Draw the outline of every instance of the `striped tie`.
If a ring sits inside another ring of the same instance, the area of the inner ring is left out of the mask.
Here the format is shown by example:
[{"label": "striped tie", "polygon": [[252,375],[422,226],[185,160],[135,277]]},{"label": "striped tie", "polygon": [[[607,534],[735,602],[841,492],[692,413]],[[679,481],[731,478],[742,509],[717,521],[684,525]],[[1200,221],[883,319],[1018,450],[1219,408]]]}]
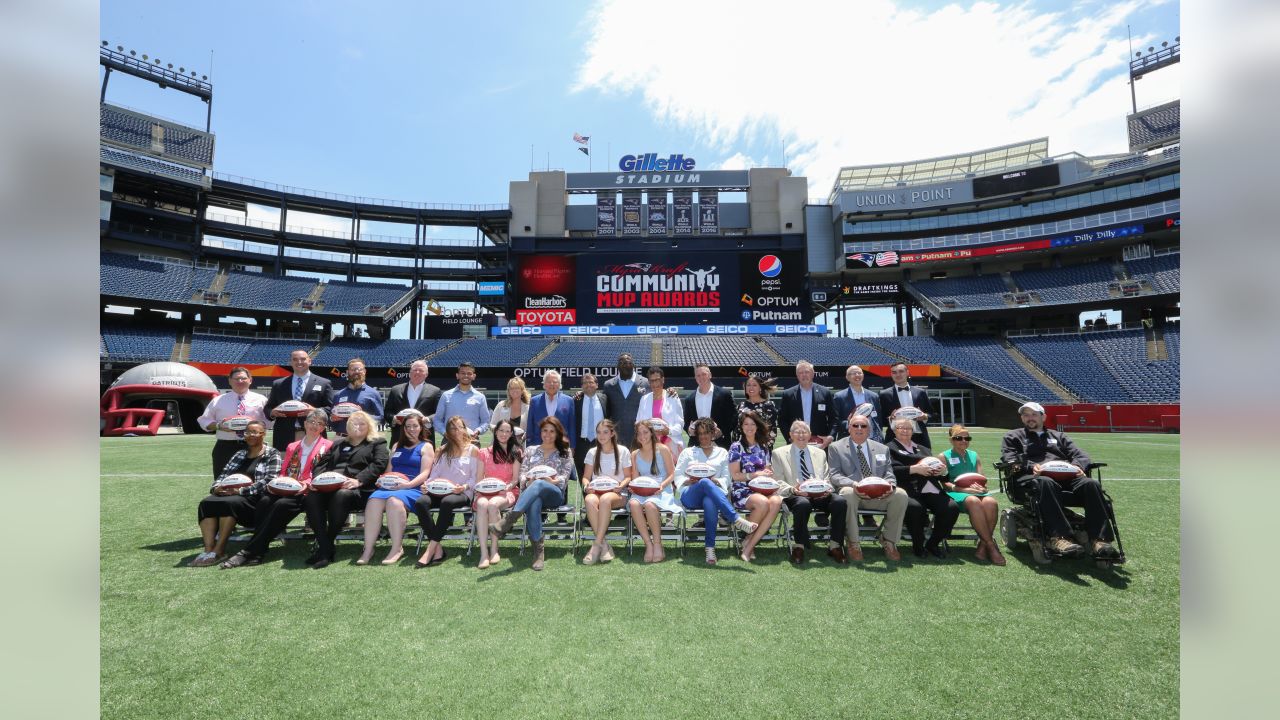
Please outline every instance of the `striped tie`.
[{"label": "striped tie", "polygon": [[864,454],[862,445],[856,445],[856,451],[859,462],[860,471],[863,478],[870,477],[872,474],[866,455]]},{"label": "striped tie", "polygon": [[801,482],[809,481],[811,474],[806,459],[807,448],[802,448],[799,452],[799,460],[801,475]]}]

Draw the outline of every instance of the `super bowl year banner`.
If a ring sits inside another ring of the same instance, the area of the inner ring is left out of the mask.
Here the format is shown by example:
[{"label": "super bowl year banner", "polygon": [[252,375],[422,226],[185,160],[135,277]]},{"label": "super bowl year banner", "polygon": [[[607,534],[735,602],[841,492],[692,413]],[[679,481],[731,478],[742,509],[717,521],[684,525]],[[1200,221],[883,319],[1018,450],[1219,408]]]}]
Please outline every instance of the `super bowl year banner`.
[{"label": "super bowl year banner", "polygon": [[648,195],[648,232],[649,236],[660,235],[666,235],[668,230],[667,213],[667,196],[665,191],[656,192],[652,190]]},{"label": "super bowl year banner", "polygon": [[616,236],[616,198],[613,194],[597,194],[597,220],[596,235],[601,236]]},{"label": "super bowl year banner", "polygon": [[625,236],[630,235],[641,235],[641,196],[637,193],[627,193],[623,195],[621,217],[621,234]]},{"label": "super bowl year banner", "polygon": [[708,235],[719,234],[718,201],[718,192],[704,190],[699,193],[699,234]]},{"label": "super bowl year banner", "polygon": [[674,217],[673,230],[676,235],[687,235],[693,233],[693,214],[692,195],[687,191],[676,191],[673,195],[673,213]]}]

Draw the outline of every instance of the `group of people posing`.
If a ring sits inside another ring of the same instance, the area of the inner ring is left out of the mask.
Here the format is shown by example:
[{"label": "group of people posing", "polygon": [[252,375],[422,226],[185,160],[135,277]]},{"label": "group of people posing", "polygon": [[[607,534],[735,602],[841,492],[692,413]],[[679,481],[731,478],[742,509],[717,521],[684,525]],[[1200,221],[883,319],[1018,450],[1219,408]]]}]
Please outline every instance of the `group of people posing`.
[{"label": "group of people posing", "polygon": [[[898,545],[906,528],[916,557],[946,557],[946,541],[961,511],[967,512],[978,538],[977,558],[1005,565],[993,536],[999,508],[989,487],[955,485],[957,477],[983,471],[966,427],[956,424],[948,430],[949,449],[934,453],[926,425],[932,407],[923,389],[911,386],[905,362],[891,366],[893,385],[877,393],[862,387],[862,368],[848,367],[849,387],[836,393],[815,382],[812,363],[796,363],[796,383],[773,402],[774,380],[753,374],[744,380],[745,399],[735,405],[730,390],[713,384],[706,364],[694,366],[695,389],[682,399],[665,386],[665,373],[657,366],[638,373],[629,354],[619,355],[616,375],[602,385],[589,373],[572,397],[563,393],[559,372],[546,371],[542,393],[532,397],[520,377],[509,380],[506,397],[490,410],[470,362],[456,368],[457,386],[443,391],[427,382],[428,364],[414,361],[407,382],[391,388],[386,401],[365,383],[364,362],[354,358],[347,365],[347,386],[334,392],[329,381],[309,373],[310,356],[300,349],[291,355],[292,375],[276,381],[267,398],[249,391],[249,371],[237,367],[229,375],[232,390],[210,402],[199,424],[219,434],[213,449],[214,485],[197,510],[204,549],[190,564],[231,568],[262,563],[270,544],[297,515],[304,512],[317,544],[306,564],[321,570],[336,560],[335,540],[352,512],[364,510],[364,546],[355,564],[370,564],[385,521],[391,545],[381,564],[399,564],[411,510],[429,542],[414,567],[437,566],[449,557],[442,541],[461,510],[473,511],[482,569],[501,563],[499,543],[522,517],[533,548],[533,570],[544,569],[544,516],[568,511],[569,482],[581,484],[582,510],[595,538],[582,563],[605,563],[615,558],[606,536],[613,512],[626,508],[645,547],[644,563],[663,562],[663,516],[700,511],[706,563],[715,563],[719,521],[741,533],[740,560],[754,561],[756,547],[784,507],[793,515],[790,561],[803,564],[811,547],[809,519],[816,511],[829,529],[826,553],[836,564],[862,560],[858,509],[880,510],[885,516],[877,538],[887,560],[900,560]],[[1098,484],[1085,474],[1090,459],[1059,431],[1044,431],[1044,408],[1029,402],[1019,410],[1024,427],[1006,434],[1002,460],[1023,465],[1015,481],[1034,491],[1048,517],[1052,548],[1077,551],[1063,507],[1084,505],[1094,555],[1108,557],[1111,549]],[[1039,476],[1039,463],[1056,459],[1074,463],[1080,475],[1069,487]],[[227,556],[227,542],[237,524],[253,528],[251,539],[237,553]],[[861,494],[858,483],[872,476],[891,483],[892,491],[877,498]],[[301,483],[301,493],[275,495],[267,485],[282,475]],[[285,417],[278,408],[291,399],[311,405],[305,417]],[[312,489],[315,477],[340,473],[338,489]],[[342,419],[331,418],[327,409],[346,402],[361,407]],[[223,419],[251,417],[244,430],[222,429]],[[223,480],[241,474],[253,482],[230,490]],[[776,481],[767,491],[751,482],[761,477]],[[492,430],[489,447],[478,447],[479,436]]]}]

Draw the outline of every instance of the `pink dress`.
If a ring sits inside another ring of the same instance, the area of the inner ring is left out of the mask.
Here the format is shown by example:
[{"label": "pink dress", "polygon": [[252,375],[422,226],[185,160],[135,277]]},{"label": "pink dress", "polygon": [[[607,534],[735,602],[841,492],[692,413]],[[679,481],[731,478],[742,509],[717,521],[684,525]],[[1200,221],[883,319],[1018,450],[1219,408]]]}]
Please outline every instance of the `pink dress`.
[{"label": "pink dress", "polygon": [[[482,468],[481,479],[493,477],[509,483],[515,479],[513,472],[514,468],[512,463],[495,463],[493,456],[493,450],[490,446],[479,450],[478,454],[482,462]],[[504,493],[508,501],[508,507],[514,507],[519,491],[518,487]]]}]

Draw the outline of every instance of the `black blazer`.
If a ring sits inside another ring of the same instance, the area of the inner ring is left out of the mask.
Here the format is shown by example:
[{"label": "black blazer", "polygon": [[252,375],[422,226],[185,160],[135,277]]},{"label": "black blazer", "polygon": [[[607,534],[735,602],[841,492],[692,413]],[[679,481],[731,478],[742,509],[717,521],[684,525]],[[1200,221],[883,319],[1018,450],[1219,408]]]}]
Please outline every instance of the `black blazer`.
[{"label": "black blazer", "polygon": [[630,394],[625,398],[623,397],[619,379],[616,375],[605,382],[600,390],[608,400],[607,415],[615,424],[620,443],[628,447],[632,444],[634,437],[634,427],[641,397],[650,391],[647,379],[637,371],[634,375],[635,380]]},{"label": "black blazer", "polygon": [[[583,404],[586,397],[585,394],[580,392],[575,393],[573,401],[574,413],[574,427],[576,430],[575,435],[580,435],[583,427]],[[601,408],[602,415],[594,420],[598,423],[600,419],[609,418],[609,397],[603,392],[598,390],[594,396],[599,400]],[[574,437],[572,443],[576,451],[579,445],[578,441],[582,438]]]},{"label": "black blazer", "polygon": [[[408,408],[407,394],[408,382],[396,385],[391,388],[385,401],[383,419],[391,426],[391,436],[389,442],[392,446],[398,441],[401,431],[401,427],[393,421],[396,414]],[[426,416],[432,416],[436,411],[442,392],[440,388],[430,383],[424,382],[422,390],[414,407]],[[433,434],[428,424],[424,434]]]},{"label": "black blazer", "polygon": [[[306,382],[301,399],[314,407],[327,409],[331,407],[333,390],[330,381],[313,373]],[[272,446],[281,452],[285,452],[289,444],[295,441],[296,432],[304,429],[303,422],[306,418],[275,418],[273,429]],[[267,416],[280,404],[293,398],[293,385],[294,375],[290,374],[273,382],[264,411]]]},{"label": "black blazer", "polygon": [[[824,386],[814,383],[810,427],[814,436],[834,436],[838,426],[833,393]],[[798,384],[782,392],[781,397],[779,419],[779,430],[786,442],[790,444],[790,426],[796,419],[803,419],[803,408],[800,392],[800,385]]]},{"label": "black blazer", "polygon": [[[731,444],[733,432],[737,427],[737,411],[733,401],[732,392],[727,388],[713,385],[712,402],[710,412],[710,417],[716,424],[721,432],[721,436],[715,440],[716,444],[728,450]],[[683,414],[687,431],[694,420],[698,419],[696,404],[697,387],[682,400]],[[691,433],[690,445],[697,445],[696,440]]]},{"label": "black blazer", "polygon": [[376,489],[376,479],[387,470],[390,458],[388,447],[384,439],[378,438],[364,442],[358,445],[353,445],[344,438],[333,443],[328,452],[316,459],[313,466],[313,477],[323,472],[336,471],[360,481],[360,491],[371,493]]},{"label": "black blazer", "polygon": [[[891,384],[879,392],[880,406],[880,423],[883,429],[885,438],[891,439],[895,436],[889,424],[892,413],[901,407],[897,394],[897,387]],[[913,385],[908,385],[913,405],[930,416],[930,420],[934,419],[934,410],[925,391]],[[930,446],[928,430],[924,423],[917,421],[919,432],[914,433],[912,440],[918,445]]]},{"label": "black blazer", "polygon": [[897,484],[913,497],[919,496],[925,484],[931,482],[935,485],[940,492],[946,492],[942,482],[947,481],[946,475],[929,478],[924,476],[911,474],[909,468],[927,457],[935,455],[929,447],[915,443],[915,453],[908,452],[897,439],[893,438],[886,442]]}]

